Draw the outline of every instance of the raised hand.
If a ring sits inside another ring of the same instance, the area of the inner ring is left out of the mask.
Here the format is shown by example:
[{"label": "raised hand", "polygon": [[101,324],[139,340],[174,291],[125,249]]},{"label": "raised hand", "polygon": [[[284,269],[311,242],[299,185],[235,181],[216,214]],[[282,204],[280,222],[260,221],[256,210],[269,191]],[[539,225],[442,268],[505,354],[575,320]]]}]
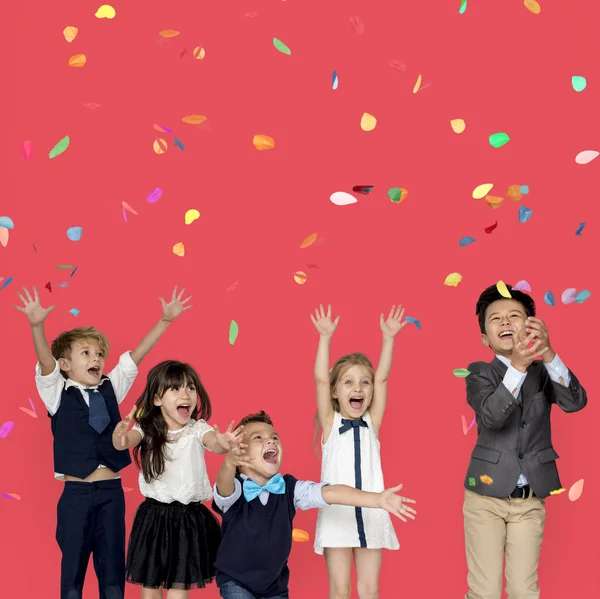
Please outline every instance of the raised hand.
[{"label": "raised hand", "polygon": [[541,341],[541,346],[549,348],[544,357],[546,360],[548,353],[556,355],[550,343],[548,330],[543,320],[533,317],[528,317],[526,321],[526,333],[535,335],[535,339]]},{"label": "raised hand", "polygon": [[321,337],[331,337],[335,331],[340,318],[339,315],[333,322],[331,319],[331,305],[328,306],[327,314],[324,311],[322,303],[319,308],[315,310],[315,317],[311,313],[310,317]]},{"label": "raised hand", "polygon": [[247,450],[248,444],[239,443],[241,444],[231,446],[228,452],[226,459],[229,462],[231,466],[238,467],[250,466],[254,458],[249,457]]},{"label": "raised hand", "polygon": [[380,324],[383,335],[393,339],[404,327],[407,323],[407,320],[402,320],[406,310],[400,305],[398,307],[392,306],[389,314],[387,320],[384,321],[384,317],[383,312],[380,316]]},{"label": "raised hand", "polygon": [[28,290],[24,286],[23,290],[25,297],[20,293],[17,294],[23,303],[23,307],[16,305],[14,307],[25,314],[30,322],[31,326],[37,326],[44,322],[49,313],[57,307],[53,304],[47,308],[43,308],[40,303],[39,295],[37,289],[33,286],[34,296],[33,300]]},{"label": "raised hand", "polygon": [[[536,332],[532,332],[527,335],[524,329],[518,329],[513,336],[513,349],[511,359],[511,365],[515,368],[524,372],[535,359],[544,355],[549,349],[543,340],[537,338]],[[546,336],[546,343],[548,340]]]},{"label": "raised hand", "polygon": [[184,311],[188,310],[193,306],[184,306],[191,298],[189,295],[186,299],[182,300],[183,295],[185,291],[185,288],[181,290],[179,294],[177,294],[177,286],[175,286],[171,300],[168,304],[162,297],[159,298],[161,302],[163,310],[163,319],[169,322],[173,321],[176,318]]},{"label": "raised hand", "polygon": [[415,521],[416,514],[416,510],[404,504],[410,503],[415,504],[415,500],[397,495],[397,491],[401,490],[403,486],[403,483],[393,488],[387,489],[380,493],[380,507],[383,509],[396,516],[403,521],[407,522],[406,517]]},{"label": "raised hand", "polygon": [[135,404],[128,415],[116,425],[115,429],[115,433],[119,439],[121,447],[126,447],[127,443],[126,435],[131,425],[137,407]]},{"label": "raised hand", "polygon": [[243,425],[232,431],[234,422],[232,421],[224,433],[220,432],[218,426],[214,424],[214,428],[216,435],[216,440],[220,447],[225,451],[229,451],[234,445],[240,445],[243,435],[241,434],[244,427]]}]

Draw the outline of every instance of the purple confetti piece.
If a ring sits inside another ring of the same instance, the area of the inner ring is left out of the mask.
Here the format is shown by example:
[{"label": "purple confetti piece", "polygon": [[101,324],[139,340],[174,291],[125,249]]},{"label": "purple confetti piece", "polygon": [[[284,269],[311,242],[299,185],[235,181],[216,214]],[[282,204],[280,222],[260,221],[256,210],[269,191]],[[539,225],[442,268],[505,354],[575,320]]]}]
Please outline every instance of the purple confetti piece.
[{"label": "purple confetti piece", "polygon": [[522,291],[531,292],[531,288],[529,284],[526,280],[522,280],[512,287],[514,290],[518,290]]},{"label": "purple confetti piece", "polygon": [[30,405],[33,411],[36,412],[35,406],[31,398],[28,398]]},{"label": "purple confetti piece", "polygon": [[0,427],[0,438],[6,438],[12,431],[14,427],[14,423],[12,421],[8,421],[3,423]]},{"label": "purple confetti piece", "polygon": [[[172,130],[169,128],[161,125],[157,125],[162,129],[162,132],[166,132],[167,133],[172,134]],[[188,50],[184,51],[187,52],[187,51]]]},{"label": "purple confetti piece", "polygon": [[575,296],[577,292],[578,291],[574,288],[569,288],[565,290],[564,290],[561,295],[561,300],[563,304],[567,305],[575,302]]},{"label": "purple confetti piece", "polygon": [[17,499],[9,494],[3,493],[2,496],[2,498],[11,500],[15,501]]},{"label": "purple confetti piece", "polygon": [[128,222],[127,217],[126,211],[123,207],[122,212],[123,214],[123,218],[126,224]]},{"label": "purple confetti piece", "polygon": [[475,416],[469,425],[467,429],[467,432],[471,429],[476,422],[476,418]]},{"label": "purple confetti piece", "polygon": [[146,201],[149,203],[155,203],[161,199],[163,192],[161,188],[156,188],[147,196]]}]

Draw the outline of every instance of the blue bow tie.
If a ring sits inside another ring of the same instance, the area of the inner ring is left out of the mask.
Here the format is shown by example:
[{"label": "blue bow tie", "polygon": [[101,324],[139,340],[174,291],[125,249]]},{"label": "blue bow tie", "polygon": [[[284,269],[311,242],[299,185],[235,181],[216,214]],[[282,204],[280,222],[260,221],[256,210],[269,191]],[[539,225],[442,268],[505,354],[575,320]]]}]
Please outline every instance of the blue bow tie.
[{"label": "blue bow tie", "polygon": [[339,429],[340,434],[344,433],[351,429],[355,429],[359,427],[368,427],[367,422],[362,418],[355,420],[342,418],[342,425]]},{"label": "blue bow tie", "polygon": [[264,491],[274,494],[284,494],[286,486],[282,474],[278,474],[273,477],[263,486],[250,479],[246,479],[243,484],[243,489],[244,497],[248,503],[260,495]]}]

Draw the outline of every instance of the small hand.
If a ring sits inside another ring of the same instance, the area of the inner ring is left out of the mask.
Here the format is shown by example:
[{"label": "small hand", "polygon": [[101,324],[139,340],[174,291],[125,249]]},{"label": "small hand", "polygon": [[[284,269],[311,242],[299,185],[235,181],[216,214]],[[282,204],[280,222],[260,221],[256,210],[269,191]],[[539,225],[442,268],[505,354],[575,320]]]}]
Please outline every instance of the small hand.
[{"label": "small hand", "polygon": [[402,321],[405,313],[405,310],[400,304],[396,310],[393,305],[386,321],[385,322],[383,312],[380,316],[380,324],[383,335],[393,339],[404,327],[407,323],[407,320]]},{"label": "small hand", "polygon": [[171,300],[168,304],[161,296],[160,299],[163,309],[163,319],[169,322],[173,321],[176,318],[183,312],[193,307],[184,305],[191,299],[191,295],[182,301],[182,297],[185,291],[185,287],[177,296],[177,286],[175,286]]},{"label": "small hand", "polygon": [[241,443],[240,444],[232,446],[229,450],[226,458],[230,465],[234,467],[238,467],[251,466],[254,459],[248,456],[247,449],[248,445]]},{"label": "small hand", "polygon": [[339,315],[333,322],[331,319],[331,305],[328,306],[327,314],[325,314],[322,303],[319,308],[315,310],[315,317],[311,313],[310,317],[317,330],[322,337],[331,337],[335,331],[340,318]]},{"label": "small hand", "polygon": [[243,424],[234,431],[232,431],[234,422],[232,421],[225,432],[221,433],[217,425],[213,427],[215,431],[217,443],[225,451],[229,451],[232,446],[241,444]]},{"label": "small hand", "polygon": [[407,522],[406,518],[415,519],[416,514],[416,510],[403,504],[410,503],[416,504],[415,500],[397,495],[396,492],[402,489],[403,483],[393,488],[388,489],[380,493],[380,507],[383,509],[396,516],[403,521]]},{"label": "small hand", "polygon": [[[533,317],[529,317],[526,321],[526,330],[527,334],[534,334],[536,339],[541,342],[542,347],[548,347],[547,354],[543,356],[545,360],[548,356],[551,360],[555,353],[550,343],[548,330],[544,322],[540,319]],[[551,353],[551,357],[547,355]]]},{"label": "small hand", "polygon": [[548,346],[545,346],[541,340],[536,340],[536,334],[532,332],[528,336],[522,328],[514,332],[513,349],[511,359],[511,363],[515,368],[520,367],[525,370],[536,358],[544,355],[549,350]]},{"label": "small hand", "polygon": [[137,407],[135,404],[128,415],[116,425],[115,430],[117,436],[120,440],[121,447],[126,447],[126,436],[129,429],[135,413]]},{"label": "small hand", "polygon": [[32,326],[38,325],[44,322],[49,313],[57,307],[53,304],[47,308],[43,308],[40,303],[39,295],[36,288],[33,286],[34,296],[33,300],[27,288],[23,288],[26,297],[18,293],[19,297],[23,303],[24,307],[13,305],[18,310],[24,312]]}]

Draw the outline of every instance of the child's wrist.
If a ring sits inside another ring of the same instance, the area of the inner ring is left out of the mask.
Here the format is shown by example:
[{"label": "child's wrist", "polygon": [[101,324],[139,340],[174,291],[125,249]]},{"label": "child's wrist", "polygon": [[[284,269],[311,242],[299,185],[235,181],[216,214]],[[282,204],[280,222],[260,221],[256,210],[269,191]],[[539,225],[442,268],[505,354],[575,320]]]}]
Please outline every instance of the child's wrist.
[{"label": "child's wrist", "polygon": [[172,322],[172,319],[169,319],[163,315],[160,320],[160,321],[168,324]]}]

